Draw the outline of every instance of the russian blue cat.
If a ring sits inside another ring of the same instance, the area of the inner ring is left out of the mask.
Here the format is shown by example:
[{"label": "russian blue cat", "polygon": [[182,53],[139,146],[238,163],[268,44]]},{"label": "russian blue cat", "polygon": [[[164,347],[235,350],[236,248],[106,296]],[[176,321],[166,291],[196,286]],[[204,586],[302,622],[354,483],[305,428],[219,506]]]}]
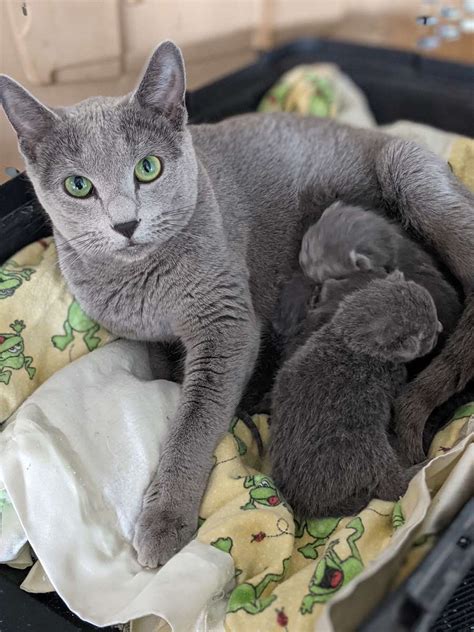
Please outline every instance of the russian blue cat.
[{"label": "russian blue cat", "polygon": [[[296,267],[303,230],[336,198],[381,209],[411,229],[434,248],[468,292],[474,284],[474,245],[473,198],[440,159],[413,143],[372,131],[357,130],[326,120],[282,114],[239,116],[214,125],[187,126],[184,65],[179,49],[169,41],[156,48],[135,91],[121,98],[95,97],[70,107],[47,108],[9,77],[0,77],[0,101],[16,132],[36,194],[52,220],[61,269],[73,294],[88,314],[117,335],[151,342],[180,340],[186,350],[182,397],[155,476],[146,492],[134,539],[140,563],[152,567],[164,563],[191,538],[197,527],[199,506],[212,465],[214,448],[227,429],[258,355],[261,335],[269,321],[278,292],[277,279],[287,278]],[[295,211],[299,190],[312,191],[315,215],[308,220]]]}]

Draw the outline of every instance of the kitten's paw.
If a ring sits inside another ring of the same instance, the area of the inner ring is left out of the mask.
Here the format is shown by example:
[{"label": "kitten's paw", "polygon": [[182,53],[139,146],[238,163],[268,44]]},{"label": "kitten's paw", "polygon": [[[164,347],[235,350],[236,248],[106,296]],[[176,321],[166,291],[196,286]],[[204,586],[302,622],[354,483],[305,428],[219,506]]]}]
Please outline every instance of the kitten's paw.
[{"label": "kitten's paw", "polygon": [[171,557],[190,541],[197,527],[197,520],[193,521],[193,516],[182,516],[175,510],[164,510],[154,504],[149,504],[143,508],[136,525],[133,545],[137,552],[138,561],[143,567],[155,568],[166,563]]}]

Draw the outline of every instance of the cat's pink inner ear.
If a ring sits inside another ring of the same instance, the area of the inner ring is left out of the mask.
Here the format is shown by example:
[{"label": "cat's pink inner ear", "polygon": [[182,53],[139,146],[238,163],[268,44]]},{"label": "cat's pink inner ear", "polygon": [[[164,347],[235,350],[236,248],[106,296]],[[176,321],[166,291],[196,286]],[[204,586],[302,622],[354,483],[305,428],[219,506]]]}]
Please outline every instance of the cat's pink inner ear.
[{"label": "cat's pink inner ear", "polygon": [[173,42],[167,41],[161,44],[154,52],[146,68],[143,76],[132,98],[136,99],[142,107],[149,108],[156,110],[176,123],[182,124],[185,120],[186,112],[184,103],[186,84],[184,63],[180,49]]},{"label": "cat's pink inner ear", "polygon": [[58,118],[54,112],[43,105],[24,88],[14,80],[5,75],[0,75],[0,101],[11,124],[15,130],[21,143],[26,144],[33,144],[39,141],[49,130]]}]

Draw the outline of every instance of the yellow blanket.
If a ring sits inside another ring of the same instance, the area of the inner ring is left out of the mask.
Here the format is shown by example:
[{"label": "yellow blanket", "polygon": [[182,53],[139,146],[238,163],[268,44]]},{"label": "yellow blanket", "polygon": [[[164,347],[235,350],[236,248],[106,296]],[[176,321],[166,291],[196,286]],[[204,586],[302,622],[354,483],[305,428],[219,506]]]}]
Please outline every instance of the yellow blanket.
[{"label": "yellow blanket", "polygon": [[5,421],[28,396],[42,383],[55,372],[73,360],[105,343],[114,340],[112,336],[87,317],[68,291],[59,269],[55,245],[52,239],[48,238],[29,245],[0,267],[0,422]]}]

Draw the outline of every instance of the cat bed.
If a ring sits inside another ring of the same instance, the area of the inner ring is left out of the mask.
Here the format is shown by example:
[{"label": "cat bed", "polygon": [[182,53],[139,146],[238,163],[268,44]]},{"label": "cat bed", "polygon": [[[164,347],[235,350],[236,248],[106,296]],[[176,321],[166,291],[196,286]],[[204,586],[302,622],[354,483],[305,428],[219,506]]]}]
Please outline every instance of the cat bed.
[{"label": "cat bed", "polygon": [[[159,623],[145,615],[160,616],[177,630],[218,622],[233,630],[272,629],[340,629],[340,621],[351,621],[351,629],[361,621],[387,591],[407,576],[434,544],[438,534],[473,493],[470,477],[474,464],[474,405],[464,407],[435,439],[430,449],[431,462],[414,478],[405,496],[396,504],[374,500],[359,515],[297,524],[271,479],[266,458],[260,458],[253,437],[243,423],[236,420],[215,452],[215,464],[201,509],[202,522],[195,541],[157,573],[139,569],[130,545],[131,526],[149,473],[155,468],[159,451],[124,451],[119,430],[123,419],[140,420],[142,448],[151,443],[147,434],[156,420],[142,405],[145,397],[137,398],[135,409],[127,408],[127,391],[112,390],[107,398],[106,381],[98,394],[118,406],[125,416],[108,432],[106,446],[121,465],[113,470],[102,452],[105,444],[93,439],[95,432],[102,432],[106,418],[85,398],[74,399],[71,394],[84,391],[95,371],[99,377],[112,368],[144,392],[153,387],[160,402],[167,401],[161,422],[174,411],[177,387],[168,384],[161,389],[149,382],[145,359],[137,345],[118,341],[87,318],[66,288],[58,268],[54,243],[49,238],[28,246],[0,269],[0,343],[7,352],[0,370],[0,420],[10,419],[0,437],[0,502],[2,528],[0,547],[4,561],[19,565],[29,564],[27,539],[31,541],[38,559],[23,586],[30,591],[52,590],[53,585],[72,610],[98,626],[133,620],[132,630],[156,629]],[[308,103],[308,82],[313,84],[326,105],[313,106],[313,112],[338,117],[344,99],[337,99],[337,69],[304,68],[283,79],[262,103],[262,108],[288,108],[287,95],[292,91],[291,107],[303,112]],[[410,137],[414,136],[449,161],[455,173],[469,185],[473,169],[474,143],[465,138],[418,125],[400,124],[386,131]],[[142,475],[123,495],[102,493],[113,471],[137,472],[136,454],[142,454]],[[74,463],[82,464],[81,452],[102,472],[96,503],[90,501]],[[85,560],[94,560],[94,576],[103,580],[112,597],[117,592],[124,607],[96,597],[102,588],[87,581]],[[362,96],[351,110],[369,126],[373,123]],[[262,415],[254,418],[265,446],[268,440],[268,419]],[[64,537],[64,516],[77,516],[74,532]],[[73,438],[81,419],[88,442],[74,444]],[[118,557],[125,575],[111,573],[110,558]],[[163,601],[157,596],[161,581],[171,588]],[[45,441],[44,426],[54,430],[55,442]],[[95,538],[90,537],[90,523],[102,526]],[[69,418],[54,411],[67,409],[68,402],[73,410]],[[88,551],[84,559],[75,550]],[[48,539],[41,535],[47,525]]]}]

